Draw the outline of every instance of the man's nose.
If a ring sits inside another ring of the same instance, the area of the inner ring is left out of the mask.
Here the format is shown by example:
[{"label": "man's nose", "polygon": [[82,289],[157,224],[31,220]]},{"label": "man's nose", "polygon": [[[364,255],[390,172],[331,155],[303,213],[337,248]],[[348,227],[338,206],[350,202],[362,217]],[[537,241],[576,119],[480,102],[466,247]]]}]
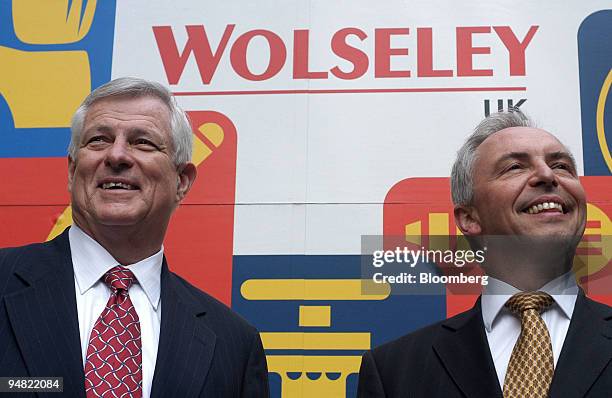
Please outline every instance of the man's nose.
[{"label": "man's nose", "polygon": [[113,142],[108,149],[106,153],[105,162],[106,165],[114,169],[130,168],[133,164],[131,149],[128,142],[124,139],[117,137]]},{"label": "man's nose", "polygon": [[546,162],[540,162],[535,165],[534,170],[530,178],[529,183],[533,186],[548,185],[557,187],[558,183],[557,177],[553,170]]}]

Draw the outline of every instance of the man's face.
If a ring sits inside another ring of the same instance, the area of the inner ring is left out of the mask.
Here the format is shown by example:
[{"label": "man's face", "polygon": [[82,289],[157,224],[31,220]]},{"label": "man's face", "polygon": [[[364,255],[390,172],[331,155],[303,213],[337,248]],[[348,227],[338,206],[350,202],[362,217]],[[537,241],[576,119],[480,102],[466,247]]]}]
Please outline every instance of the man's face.
[{"label": "man's face", "polygon": [[479,146],[473,172],[474,194],[472,205],[455,211],[459,226],[466,235],[526,235],[539,236],[582,235],[585,227],[586,211],[586,197],[567,149],[552,135],[540,129],[521,127],[516,127],[503,130],[492,135]]},{"label": "man's face", "polygon": [[159,229],[162,235],[172,213],[193,182],[179,172],[173,162],[173,150],[168,108],[160,99],[153,97],[110,98],[95,102],[88,110],[74,161],[69,160],[69,190],[71,194],[74,219],[82,228],[89,230],[104,226],[132,226]]}]

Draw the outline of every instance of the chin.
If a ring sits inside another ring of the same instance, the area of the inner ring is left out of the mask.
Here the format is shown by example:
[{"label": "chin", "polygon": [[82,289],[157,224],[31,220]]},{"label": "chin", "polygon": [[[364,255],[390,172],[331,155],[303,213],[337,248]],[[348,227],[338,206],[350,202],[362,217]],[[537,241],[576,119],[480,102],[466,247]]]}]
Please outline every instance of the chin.
[{"label": "chin", "polygon": [[96,216],[97,223],[102,225],[109,226],[128,226],[133,225],[139,222],[142,218],[138,213],[127,211],[124,209],[112,209],[97,213]]},{"label": "chin", "polygon": [[575,249],[579,242],[582,236],[566,230],[547,230],[545,231],[535,231],[530,234],[532,244],[536,245],[534,248],[545,251],[549,254],[565,252],[569,249]]}]

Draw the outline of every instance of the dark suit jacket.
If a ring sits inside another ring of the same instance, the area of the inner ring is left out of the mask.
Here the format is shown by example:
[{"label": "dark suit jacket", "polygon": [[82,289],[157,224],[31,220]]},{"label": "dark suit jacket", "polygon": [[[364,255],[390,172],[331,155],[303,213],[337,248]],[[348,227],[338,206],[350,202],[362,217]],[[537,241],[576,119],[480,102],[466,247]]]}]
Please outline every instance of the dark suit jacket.
[{"label": "dark suit jacket", "polygon": [[[479,300],[472,309],[444,321],[422,329],[374,349],[364,354],[359,377],[358,397],[400,397],[431,398],[440,397],[501,398],[502,394],[486,337]],[[579,397],[602,398],[612,398],[612,308],[595,302],[579,294],[568,332],[556,367],[549,395],[551,397],[575,398]]]},{"label": "dark suit jacket", "polygon": [[[64,383],[64,396],[85,398],[84,379],[76,302],[74,277],[67,230],[51,242],[0,250],[0,376],[62,376]],[[151,394],[152,398],[181,397],[268,397],[267,365],[258,332],[245,321],[225,306],[168,270],[165,259],[161,277],[161,294],[162,312],[159,344]],[[39,397],[47,396],[53,398],[61,395],[38,393]],[[18,394],[24,397],[33,394]]]}]

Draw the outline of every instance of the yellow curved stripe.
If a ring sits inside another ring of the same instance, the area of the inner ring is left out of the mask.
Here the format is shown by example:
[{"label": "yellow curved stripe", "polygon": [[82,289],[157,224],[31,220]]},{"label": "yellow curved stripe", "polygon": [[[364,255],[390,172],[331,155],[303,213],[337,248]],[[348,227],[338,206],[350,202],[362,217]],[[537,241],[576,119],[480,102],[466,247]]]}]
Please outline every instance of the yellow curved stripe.
[{"label": "yellow curved stripe", "polygon": [[598,101],[596,116],[596,126],[599,143],[604,159],[611,173],[612,171],[612,156],[606,140],[605,131],[604,119],[606,102],[609,91],[612,84],[612,68],[608,74],[602,86]]},{"label": "yellow curved stripe", "polygon": [[[222,127],[216,123],[209,122],[198,127],[198,129],[217,149],[222,144],[224,137],[224,132]],[[192,163],[197,166],[201,164],[205,160],[213,153],[214,149],[212,149],[197,136],[194,133],[193,138]]]},{"label": "yellow curved stripe", "polygon": [[252,279],[244,282],[241,287],[241,293],[245,299],[250,300],[385,300],[392,290],[389,284],[376,284],[372,280],[352,279]]},{"label": "yellow curved stripe", "polygon": [[[599,221],[599,226],[586,228],[584,235],[585,237],[592,236],[598,238],[593,240],[582,240],[578,245],[579,250],[593,250],[593,253],[582,254],[578,254],[574,257],[573,264],[573,272],[579,282],[583,277],[592,275],[597,273],[603,269],[611,263],[612,253],[612,222],[605,211],[591,203],[587,203],[587,221]],[[596,249],[600,251],[600,254],[595,253]]]},{"label": "yellow curved stripe", "polygon": [[201,125],[198,129],[204,136],[212,142],[215,147],[219,147],[222,143],[224,139],[224,132],[221,126],[216,123],[209,122]]}]

